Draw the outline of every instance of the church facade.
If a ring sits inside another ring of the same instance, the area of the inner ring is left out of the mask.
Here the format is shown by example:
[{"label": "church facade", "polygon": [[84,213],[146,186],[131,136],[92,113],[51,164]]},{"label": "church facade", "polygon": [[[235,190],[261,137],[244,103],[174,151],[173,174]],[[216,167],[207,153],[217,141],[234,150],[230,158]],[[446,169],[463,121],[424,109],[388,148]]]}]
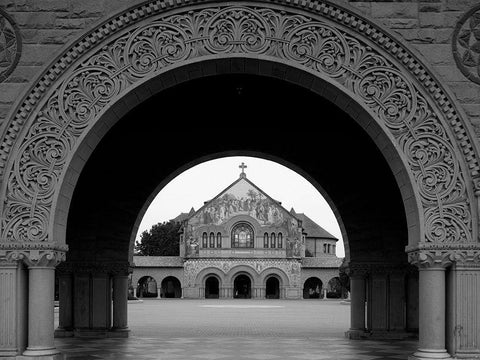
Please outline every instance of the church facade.
[{"label": "church facade", "polygon": [[[242,164],[242,172],[237,180],[197,211],[192,211],[182,220],[180,239],[180,257],[134,257],[135,268],[132,277],[132,283],[137,287],[135,296],[151,296],[155,291],[155,283],[158,283],[156,294],[159,297],[177,297],[181,293],[184,298],[278,298],[283,299],[316,298],[331,296],[338,296],[338,278],[341,261],[335,254],[336,239],[305,215],[296,213],[293,209],[289,211],[282,207],[281,203],[271,198],[246,177]],[[172,290],[174,282],[182,287],[181,292]]]}]

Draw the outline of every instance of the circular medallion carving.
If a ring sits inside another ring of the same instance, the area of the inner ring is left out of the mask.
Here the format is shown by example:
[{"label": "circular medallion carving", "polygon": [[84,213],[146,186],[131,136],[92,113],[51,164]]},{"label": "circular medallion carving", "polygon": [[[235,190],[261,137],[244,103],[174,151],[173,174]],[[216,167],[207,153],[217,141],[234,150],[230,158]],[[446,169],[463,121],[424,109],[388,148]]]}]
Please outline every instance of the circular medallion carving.
[{"label": "circular medallion carving", "polygon": [[472,81],[480,85],[480,5],[473,8],[464,15],[457,24],[452,37],[453,45],[453,54],[457,65],[464,75]]},{"label": "circular medallion carving", "polygon": [[20,32],[15,22],[5,11],[0,8],[0,82],[4,81],[13,71],[18,63],[21,53],[21,48],[22,46]]}]

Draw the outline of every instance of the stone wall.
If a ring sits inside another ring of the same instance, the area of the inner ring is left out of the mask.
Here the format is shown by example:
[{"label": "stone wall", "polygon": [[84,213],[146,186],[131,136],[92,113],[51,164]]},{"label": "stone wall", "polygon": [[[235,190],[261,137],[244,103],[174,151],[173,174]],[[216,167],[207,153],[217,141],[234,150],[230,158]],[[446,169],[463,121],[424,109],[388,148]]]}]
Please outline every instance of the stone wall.
[{"label": "stone wall", "polygon": [[[26,92],[32,83],[66,46],[86,32],[115,14],[129,7],[144,2],[139,0],[21,0],[0,0],[0,5],[15,21],[21,34],[22,40],[21,57],[15,69],[0,85],[0,120],[2,124],[12,109],[12,105]],[[459,71],[454,59],[452,49],[452,35],[459,20],[468,10],[478,4],[478,0],[380,1],[335,0],[334,2],[349,7],[389,29],[401,37],[430,64],[435,73],[448,85],[462,105],[480,136],[480,85],[471,81]]]}]

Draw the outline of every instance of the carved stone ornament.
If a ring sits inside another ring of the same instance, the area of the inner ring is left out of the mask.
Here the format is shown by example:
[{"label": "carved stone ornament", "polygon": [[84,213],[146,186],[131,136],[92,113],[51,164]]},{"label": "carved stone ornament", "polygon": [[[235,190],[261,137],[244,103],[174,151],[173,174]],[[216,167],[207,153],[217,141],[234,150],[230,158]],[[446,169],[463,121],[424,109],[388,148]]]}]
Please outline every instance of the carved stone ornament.
[{"label": "carved stone ornament", "polygon": [[477,5],[466,13],[459,21],[456,26],[452,38],[453,54],[458,67],[465,76],[473,82],[480,84],[480,5]]},{"label": "carved stone ornament", "polygon": [[14,20],[0,7],[0,82],[3,82],[13,71],[17,65],[21,54],[22,44],[20,32]]},{"label": "carved stone ornament", "polygon": [[[199,1],[191,8],[186,7],[183,0],[173,2],[153,1],[132,9],[105,23],[85,36],[64,53],[32,90],[8,124],[0,151],[0,159],[9,159],[8,165],[0,163],[0,171],[5,166],[5,183],[0,198],[5,199],[2,210],[1,241],[28,242],[52,241],[48,229],[53,220],[54,198],[68,161],[79,140],[113,102],[141,82],[186,61],[227,57],[256,57],[295,66],[332,81],[371,111],[375,119],[388,131],[406,162],[423,212],[423,242],[456,244],[474,241],[472,219],[472,191],[467,182],[479,176],[478,157],[465,121],[459,117],[449,96],[416,58],[398,42],[375,26],[338,6],[324,1],[305,1],[297,6],[286,0],[251,2],[247,5],[215,4]],[[175,12],[166,11],[179,6]]]},{"label": "carved stone ornament", "polygon": [[56,267],[60,263],[66,260],[67,247],[58,247],[54,248],[48,247],[43,248],[39,247],[35,249],[31,249],[27,248],[17,249],[12,248],[8,250],[0,250],[0,258],[3,254],[8,261],[16,262],[21,261],[29,267]]},{"label": "carved stone ornament", "polygon": [[429,268],[438,267],[445,268],[452,265],[455,259],[455,255],[453,251],[447,250],[433,250],[429,251],[425,250],[421,250],[408,253],[408,262],[416,266],[420,269],[425,268]]},{"label": "carved stone ornament", "polygon": [[250,267],[252,271],[258,274],[269,268],[282,270],[288,277],[290,286],[296,287],[300,286],[300,274],[301,266],[298,260],[291,259],[291,260],[266,259],[261,261],[253,259],[229,260],[203,259],[190,259],[185,262],[184,267],[185,284],[189,287],[194,287],[198,281],[197,277],[200,271],[209,268],[214,268],[220,270],[226,275],[233,268],[240,265],[244,265]]}]

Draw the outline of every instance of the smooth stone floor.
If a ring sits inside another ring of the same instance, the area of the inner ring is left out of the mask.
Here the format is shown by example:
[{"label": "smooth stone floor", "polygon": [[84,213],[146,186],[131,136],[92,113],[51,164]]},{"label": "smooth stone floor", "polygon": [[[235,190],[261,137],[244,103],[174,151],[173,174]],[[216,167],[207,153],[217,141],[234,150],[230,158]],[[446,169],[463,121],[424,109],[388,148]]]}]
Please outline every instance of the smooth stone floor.
[{"label": "smooth stone floor", "polygon": [[220,359],[234,360],[253,359],[259,360],[278,359],[333,359],[337,360],[350,359],[364,360],[383,359],[406,359],[409,354],[413,353],[418,345],[416,341],[359,341],[345,339],[343,335],[349,324],[350,306],[342,304],[338,301],[306,300],[293,301],[273,300],[145,300],[141,303],[129,303],[129,325],[131,330],[130,339],[80,339],[76,338],[56,339],[56,346],[70,359]]}]

